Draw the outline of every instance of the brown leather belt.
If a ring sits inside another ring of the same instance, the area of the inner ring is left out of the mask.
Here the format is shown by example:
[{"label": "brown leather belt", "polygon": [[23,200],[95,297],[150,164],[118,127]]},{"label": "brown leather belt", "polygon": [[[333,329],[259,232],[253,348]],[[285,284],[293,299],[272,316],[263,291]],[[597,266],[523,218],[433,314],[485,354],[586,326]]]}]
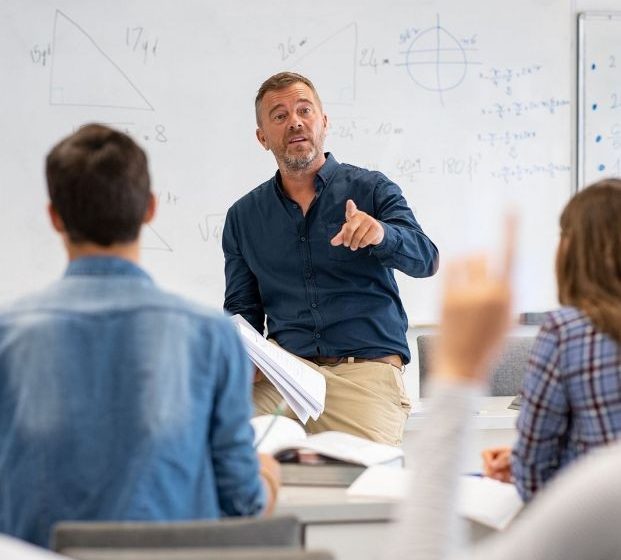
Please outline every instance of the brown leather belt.
[{"label": "brown leather belt", "polygon": [[398,368],[401,368],[403,364],[402,359],[400,355],[389,355],[373,358],[345,357],[328,357],[324,356],[304,357],[304,359],[311,361],[316,364],[321,366],[326,365],[337,365],[343,363],[359,363],[371,361],[372,362],[379,362],[389,364]]}]

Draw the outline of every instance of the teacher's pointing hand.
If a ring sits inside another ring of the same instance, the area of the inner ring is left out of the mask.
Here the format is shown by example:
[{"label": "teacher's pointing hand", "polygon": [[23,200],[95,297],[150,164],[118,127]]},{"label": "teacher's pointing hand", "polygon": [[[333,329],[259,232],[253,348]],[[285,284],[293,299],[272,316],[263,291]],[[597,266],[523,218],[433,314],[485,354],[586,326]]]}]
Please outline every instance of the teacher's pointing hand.
[{"label": "teacher's pointing hand", "polygon": [[346,221],[339,232],[331,239],[330,243],[334,246],[343,245],[355,251],[360,248],[364,248],[370,245],[377,245],[384,239],[384,229],[380,222],[368,214],[358,209],[353,200],[349,199],[346,204],[345,219]]}]

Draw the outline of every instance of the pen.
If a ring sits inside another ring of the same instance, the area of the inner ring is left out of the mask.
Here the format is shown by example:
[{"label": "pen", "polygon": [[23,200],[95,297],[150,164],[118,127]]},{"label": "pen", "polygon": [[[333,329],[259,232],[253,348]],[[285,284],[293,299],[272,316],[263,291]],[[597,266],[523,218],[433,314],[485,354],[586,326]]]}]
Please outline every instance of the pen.
[{"label": "pen", "polygon": [[485,476],[483,473],[479,472],[472,472],[468,473],[465,473],[465,476],[479,477],[482,478]]},{"label": "pen", "polygon": [[277,406],[272,414],[272,418],[270,422],[265,430],[259,439],[254,445],[254,449],[258,449],[260,445],[266,438],[269,433],[275,424],[279,416],[283,414],[287,407],[287,403],[284,398]]}]

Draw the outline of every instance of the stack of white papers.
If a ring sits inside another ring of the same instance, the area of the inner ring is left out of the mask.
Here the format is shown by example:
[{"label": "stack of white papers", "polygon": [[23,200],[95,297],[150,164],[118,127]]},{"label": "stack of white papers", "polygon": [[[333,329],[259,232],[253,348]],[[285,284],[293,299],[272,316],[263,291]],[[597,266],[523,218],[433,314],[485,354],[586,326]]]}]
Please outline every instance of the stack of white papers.
[{"label": "stack of white papers", "polygon": [[324,410],[326,387],[325,379],[321,374],[305,364],[290,353],[271,343],[262,336],[239,314],[232,317],[238,328],[251,360],[265,375],[283,397],[301,422],[305,424],[311,416],[315,421]]}]

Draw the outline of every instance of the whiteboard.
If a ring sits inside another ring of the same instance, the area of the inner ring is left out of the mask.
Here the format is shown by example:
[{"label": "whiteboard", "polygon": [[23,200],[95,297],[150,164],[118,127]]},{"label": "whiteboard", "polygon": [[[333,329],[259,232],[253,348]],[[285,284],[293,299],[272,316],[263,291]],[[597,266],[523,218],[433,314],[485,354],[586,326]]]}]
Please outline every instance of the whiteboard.
[{"label": "whiteboard", "polygon": [[1,235],[5,245],[0,253],[0,302],[44,285],[59,276],[65,267],[62,247],[46,221],[43,159],[52,144],[87,121],[108,123],[130,133],[148,152],[155,191],[160,202],[158,218],[143,233],[144,264],[161,285],[218,307],[223,302],[224,282],[221,234],[226,210],[235,200],[274,174],[276,162],[256,142],[253,101],[260,82],[273,73],[288,69],[308,75],[316,84],[330,122],[326,147],[340,161],[380,170],[401,186],[421,225],[441,250],[440,274],[423,280],[397,276],[411,325],[436,321],[444,261],[473,248],[495,247],[505,206],[513,205],[520,215],[516,311],[540,311],[557,305],[553,266],[558,216],[571,191],[571,0],[522,0],[510,11],[506,2],[475,0],[417,0],[382,2],[366,0],[317,0],[307,5],[280,0],[264,2],[195,0],[83,1],[4,0],[0,5],[0,70],[3,77],[0,147]]},{"label": "whiteboard", "polygon": [[579,15],[578,113],[578,188],[582,188],[595,181],[612,176],[621,177],[621,12],[586,12]]}]

